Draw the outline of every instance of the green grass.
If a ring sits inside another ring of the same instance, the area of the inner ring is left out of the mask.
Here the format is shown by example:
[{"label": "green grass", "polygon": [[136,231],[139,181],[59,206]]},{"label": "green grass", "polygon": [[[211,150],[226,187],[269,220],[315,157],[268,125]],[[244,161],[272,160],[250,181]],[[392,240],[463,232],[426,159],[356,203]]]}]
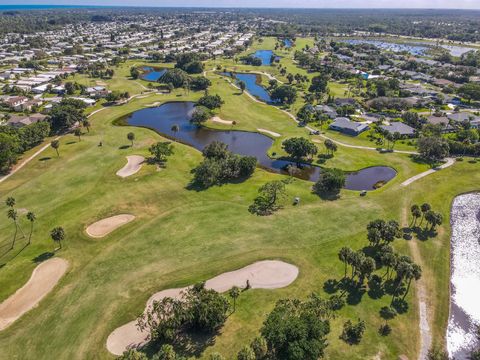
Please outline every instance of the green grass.
[{"label": "green grass", "polygon": [[[125,155],[133,154],[148,155],[148,145],[163,138],[149,129],[113,126],[112,121],[123,115],[157,101],[195,99],[202,94],[177,92],[167,95],[151,95],[133,100],[126,105],[109,108],[91,116],[92,130],[79,142],[71,134],[62,138],[59,159],[51,148],[0,185],[0,213],[5,214],[4,197],[15,196],[19,208],[33,210],[38,215],[32,244],[14,257],[23,244],[19,241],[14,251],[1,257],[0,301],[5,299],[26,282],[35,266],[34,258],[53,249],[48,230],[60,224],[68,234],[63,248],[57,255],[70,261],[69,271],[54,290],[36,307],[0,334],[0,358],[113,359],[105,347],[106,337],[117,327],[133,319],[142,312],[146,301],[154,292],[171,287],[187,285],[262,259],[283,259],[300,267],[300,277],[289,287],[272,291],[255,289],[241,294],[236,313],[230,316],[213,346],[208,347],[204,354],[218,351],[231,359],[242,346],[256,336],[266,315],[278,299],[285,297],[305,297],[314,290],[325,296],[322,284],[329,278],[340,278],[344,268],[335,255],[343,245],[358,249],[367,244],[365,225],[375,218],[397,219],[407,225],[406,213],[411,204],[427,201],[444,215],[445,223],[437,238],[418,243],[432,311],[434,339],[443,339],[448,308],[449,260],[449,207],[454,195],[476,189],[480,178],[479,165],[465,161],[422,179],[405,188],[399,186],[401,181],[426,169],[425,165],[413,163],[408,155],[389,154],[339,147],[337,154],[323,165],[351,170],[374,165],[389,165],[397,170],[398,176],[382,188],[361,198],[357,192],[343,190],[338,201],[324,201],[311,193],[311,183],[296,179],[289,185],[284,207],[273,216],[259,218],[246,211],[263,183],[283,177],[258,169],[251,178],[240,184],[227,184],[199,192],[185,189],[192,177],[190,171],[202,160],[199,151],[175,142],[175,154],[169,158],[167,168],[158,172],[154,166],[144,165],[141,171],[129,178],[120,179],[114,173],[126,163]],[[390,322],[395,332],[389,337],[380,337],[376,331],[382,322],[377,311],[391,299],[372,300],[366,293],[359,304],[346,306],[332,323],[327,359],[369,359],[379,354],[386,359],[393,359],[402,353],[413,359],[419,347],[417,306],[412,291],[408,298],[410,306],[409,312]],[[255,102],[245,94],[241,95],[221,77],[208,73],[213,83],[210,93],[219,93],[226,102],[218,114],[223,118],[237,121],[236,129],[255,131],[260,127],[282,134],[270,151],[280,152],[280,141],[291,136],[308,136],[305,129],[297,127],[293,120],[276,108]],[[91,239],[84,232],[85,227],[100,219],[117,213],[131,213],[137,216],[135,220],[102,239]],[[351,347],[338,339],[344,320],[366,319],[367,331],[360,345]],[[13,233],[13,224],[4,219],[0,224],[0,245],[8,244]],[[110,84],[119,88],[136,87],[119,71]],[[125,137],[132,130],[137,139],[133,148],[119,149],[129,143]],[[395,247],[403,253],[409,253],[407,241],[396,240]],[[302,198],[299,207],[290,204],[295,196]],[[22,217],[21,226],[27,228],[27,222]],[[226,126],[207,124],[221,129]]]}]

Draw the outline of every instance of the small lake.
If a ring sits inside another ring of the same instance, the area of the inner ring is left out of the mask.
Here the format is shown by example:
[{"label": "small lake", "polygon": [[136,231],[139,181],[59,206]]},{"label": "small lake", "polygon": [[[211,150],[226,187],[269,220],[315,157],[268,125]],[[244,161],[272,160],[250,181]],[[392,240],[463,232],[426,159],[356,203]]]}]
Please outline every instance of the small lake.
[{"label": "small lake", "polygon": [[142,79],[148,81],[156,82],[157,81],[166,73],[167,69],[155,68],[147,66],[145,66],[141,68],[143,72],[141,76]]},{"label": "small lake", "polygon": [[277,59],[280,57],[276,56],[275,56],[272,50],[258,50],[252,55],[262,60],[262,65],[267,66],[271,65],[272,63],[272,57],[274,57]]},{"label": "small lake", "polygon": [[413,55],[419,56],[424,55],[429,48],[425,46],[404,44],[392,43],[379,40],[347,39],[349,40],[340,40],[343,42],[354,45],[364,44],[368,44],[373,45],[381,49],[394,52],[403,52],[405,51]]},{"label": "small lake", "polygon": [[292,40],[288,39],[284,39],[283,42],[284,42],[284,46],[287,48],[291,48],[293,44]]},{"label": "small lake", "polygon": [[[432,48],[437,44],[430,42],[421,43],[423,42],[402,43],[396,43],[379,40],[357,39],[350,39],[341,41],[344,42],[355,45],[360,44],[370,44],[384,50],[396,52],[403,52],[405,51],[413,55],[420,56],[426,55],[427,51]],[[477,50],[477,49],[468,47],[453,45],[448,45],[440,44],[439,46],[449,51],[451,55],[458,57],[467,52],[473,50]]]},{"label": "small lake", "polygon": [[271,103],[272,100],[268,92],[259,82],[261,79],[260,75],[256,74],[240,73],[220,73],[222,75],[234,78],[237,85],[239,81],[243,81],[246,85],[246,90],[252,95],[258,99],[267,103]]},{"label": "small lake", "polygon": [[[220,141],[228,145],[230,151],[237,154],[256,157],[259,165],[269,171],[277,173],[288,174],[287,167],[296,164],[290,161],[271,159],[266,153],[274,143],[272,139],[260,133],[233,130],[221,131],[198,126],[189,122],[194,109],[194,102],[170,102],[157,107],[141,109],[127,116],[126,121],[129,125],[147,127],[191,146],[201,151],[206,146],[214,141]],[[371,167],[347,175],[346,188],[352,190],[373,190],[376,183],[380,181],[386,182],[396,175],[395,170],[389,167]],[[295,175],[298,178],[317,182],[321,173],[321,167],[304,164]],[[171,130],[173,125],[179,125],[179,131],[174,134]]]},{"label": "small lake", "polygon": [[451,268],[450,311],[447,332],[447,348],[450,357],[459,360],[467,360],[470,350],[476,346],[480,345],[475,335],[476,327],[480,325],[480,307],[479,303],[480,289],[480,193],[458,195],[453,202],[451,212]]}]

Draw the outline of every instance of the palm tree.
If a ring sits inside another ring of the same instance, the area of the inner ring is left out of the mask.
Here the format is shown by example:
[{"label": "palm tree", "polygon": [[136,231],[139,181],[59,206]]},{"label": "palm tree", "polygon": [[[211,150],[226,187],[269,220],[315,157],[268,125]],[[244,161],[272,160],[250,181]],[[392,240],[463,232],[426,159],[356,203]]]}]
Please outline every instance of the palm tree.
[{"label": "palm tree", "polygon": [[134,142],[135,138],[135,134],[133,132],[129,132],[127,135],[127,139],[131,141],[131,147],[133,147]]},{"label": "palm tree", "polygon": [[404,300],[409,291],[411,284],[412,280],[418,281],[421,277],[422,273],[421,267],[413,262],[409,268],[405,275],[405,279],[409,280],[408,281],[406,290],[404,294],[403,298]]},{"label": "palm tree", "polygon": [[229,296],[232,298],[234,303],[234,307],[233,312],[237,311],[236,310],[236,300],[239,296],[240,295],[240,291],[239,287],[235,286],[233,286],[229,291]]},{"label": "palm tree", "polygon": [[32,212],[28,212],[26,216],[29,221],[30,221],[31,225],[29,237],[28,244],[32,243],[31,242],[31,238],[33,231],[34,221],[35,223],[36,218],[35,214]]},{"label": "palm tree", "polygon": [[239,81],[238,85],[239,85],[240,90],[241,88],[242,95],[245,90],[246,88],[246,83],[243,81]]},{"label": "palm tree", "polygon": [[417,220],[422,216],[422,212],[419,206],[415,204],[411,206],[411,212],[413,219],[412,218],[412,223],[411,225],[415,227],[416,225]]},{"label": "palm tree", "polygon": [[7,217],[12,220],[13,220],[15,227],[15,231],[11,247],[12,250],[13,248],[15,243],[18,230],[18,225],[17,221],[18,217],[17,211],[15,209],[11,208],[12,209],[9,209],[7,213]]},{"label": "palm tree", "polygon": [[347,247],[342,247],[339,252],[338,254],[339,260],[343,262],[344,264],[344,278],[346,278],[347,274],[347,265],[351,256],[352,252],[353,252],[351,248]]},{"label": "palm tree", "polygon": [[59,244],[59,249],[63,248],[62,247],[61,241],[63,241],[65,237],[65,232],[63,228],[61,227],[54,227],[56,228],[52,229],[50,234],[52,239],[54,242]]},{"label": "palm tree", "polygon": [[15,206],[16,202],[15,198],[11,197],[8,197],[5,202],[5,204],[9,207],[13,208]]},{"label": "palm tree", "polygon": [[425,215],[431,208],[430,204],[426,203],[423,203],[420,208],[422,213],[422,217],[421,219],[420,226],[421,226],[425,217]]},{"label": "palm tree", "polygon": [[180,130],[179,125],[175,124],[171,127],[171,131],[173,132],[175,138],[176,133]]},{"label": "palm tree", "polygon": [[431,225],[430,231],[432,231],[434,230],[436,225],[441,225],[443,221],[443,219],[442,215],[431,210],[430,210],[426,212],[425,217],[427,223]]},{"label": "palm tree", "polygon": [[76,130],[75,128],[74,135],[78,137],[79,141],[81,141],[81,137],[82,133],[80,128],[77,128]]},{"label": "palm tree", "polygon": [[58,151],[60,144],[59,140],[53,140],[50,145],[51,145],[52,148],[56,150],[57,156],[58,158],[59,154],[59,151]]},{"label": "palm tree", "polygon": [[85,121],[84,119],[82,123],[83,127],[85,127],[86,128],[88,133],[89,133],[89,129],[91,125],[91,124],[86,118]]}]

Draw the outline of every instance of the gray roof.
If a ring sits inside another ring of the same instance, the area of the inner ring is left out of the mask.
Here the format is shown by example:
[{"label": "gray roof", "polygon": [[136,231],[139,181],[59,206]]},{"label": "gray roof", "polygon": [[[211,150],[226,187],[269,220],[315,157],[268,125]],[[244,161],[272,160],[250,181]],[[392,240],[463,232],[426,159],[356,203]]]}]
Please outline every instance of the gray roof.
[{"label": "gray roof", "polygon": [[329,125],[333,127],[345,129],[349,129],[354,131],[359,132],[363,130],[369,126],[366,124],[355,122],[352,121],[347,118],[343,117],[339,117],[334,120],[335,121]]},{"label": "gray roof", "polygon": [[412,127],[401,122],[393,122],[389,124],[391,125],[383,125],[380,127],[389,132],[392,133],[398,132],[402,135],[413,135],[415,131]]},{"label": "gray roof", "polygon": [[465,112],[459,112],[457,113],[448,114],[447,117],[453,121],[462,122],[466,120],[470,121],[470,119],[474,120],[478,120],[480,118],[471,113]]}]

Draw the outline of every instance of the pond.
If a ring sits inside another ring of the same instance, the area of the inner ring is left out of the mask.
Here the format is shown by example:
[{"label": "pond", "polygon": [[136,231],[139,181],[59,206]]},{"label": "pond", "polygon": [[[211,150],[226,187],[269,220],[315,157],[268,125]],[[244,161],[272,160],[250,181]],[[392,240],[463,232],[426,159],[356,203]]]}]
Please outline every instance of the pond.
[{"label": "pond", "polygon": [[[423,42],[401,43],[397,43],[380,40],[356,39],[351,39],[343,41],[350,44],[370,44],[382,49],[395,52],[401,52],[406,51],[413,55],[421,56],[426,55],[427,51],[432,48],[436,46],[436,44],[432,42]],[[448,45],[440,44],[439,46],[449,51],[452,56],[456,56],[458,57],[467,52],[473,50],[477,50],[476,48],[464,47],[466,46]]]},{"label": "pond", "polygon": [[476,326],[480,326],[480,308],[479,304],[480,284],[480,193],[473,193],[457,196],[453,202],[451,212],[451,270],[450,311],[447,332],[447,347],[450,357],[459,360],[468,359],[469,351],[475,346],[480,345],[475,334]]},{"label": "pond", "polygon": [[261,79],[260,75],[256,74],[240,73],[235,73],[233,74],[229,72],[227,73],[221,73],[222,75],[234,78],[237,85],[239,81],[243,81],[246,85],[246,90],[252,95],[258,99],[267,103],[271,103],[272,101],[270,95],[266,89],[260,84]]},{"label": "pond", "polygon": [[272,63],[272,59],[273,55],[276,59],[280,58],[277,56],[275,56],[272,50],[258,50],[252,55],[262,60],[262,65],[267,66],[271,65]]},{"label": "pond", "polygon": [[353,45],[364,44],[368,44],[373,45],[381,49],[389,51],[397,52],[401,52],[405,51],[413,55],[422,56],[420,55],[425,55],[426,51],[428,50],[428,46],[414,45],[394,43],[379,40],[353,39],[341,41]]},{"label": "pond", "polygon": [[287,48],[291,48],[293,44],[292,40],[286,38],[286,39],[283,40],[284,44],[285,47]]},{"label": "pond", "polygon": [[148,67],[150,66],[145,66],[141,68],[143,72],[141,76],[142,79],[148,81],[156,82],[157,81],[166,73],[167,69]]},{"label": "pond", "polygon": [[[141,109],[127,116],[125,120],[129,125],[147,127],[191,146],[197,149],[201,150],[213,141],[220,141],[228,145],[229,150],[237,154],[256,157],[261,168],[277,173],[288,174],[287,167],[296,164],[291,161],[272,159],[266,154],[273,143],[272,139],[262,134],[253,132],[230,130],[223,131],[200,127],[190,122],[195,103],[191,102],[170,102],[157,107]],[[371,167],[347,175],[346,188],[352,190],[373,190],[378,181],[387,182],[397,174],[394,169],[387,167]],[[303,180],[317,181],[321,172],[321,167],[305,164],[300,166],[295,176]],[[174,134],[171,130],[173,125],[179,125],[179,131]]]}]

